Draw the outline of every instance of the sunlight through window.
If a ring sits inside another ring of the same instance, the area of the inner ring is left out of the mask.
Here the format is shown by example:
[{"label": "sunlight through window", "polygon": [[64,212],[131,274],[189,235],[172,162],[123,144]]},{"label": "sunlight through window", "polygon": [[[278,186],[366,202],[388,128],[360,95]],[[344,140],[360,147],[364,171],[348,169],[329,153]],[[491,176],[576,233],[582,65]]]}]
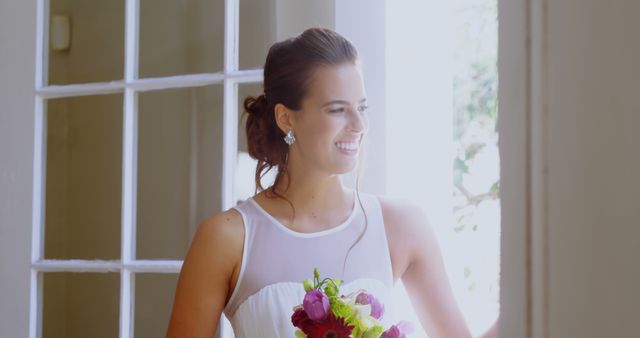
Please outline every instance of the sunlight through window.
[{"label": "sunlight through window", "polygon": [[[412,4],[387,5],[387,105],[386,109],[387,151],[387,190],[390,195],[406,198],[419,204],[424,208],[439,239],[448,275],[460,307],[474,336],[481,333],[498,318],[499,304],[499,246],[500,242],[499,165],[496,124],[497,114],[497,2],[493,0],[457,0],[453,2],[423,2]],[[403,285],[399,283],[396,289],[398,317],[418,321]],[[426,336],[425,332],[418,332],[416,336]]]}]

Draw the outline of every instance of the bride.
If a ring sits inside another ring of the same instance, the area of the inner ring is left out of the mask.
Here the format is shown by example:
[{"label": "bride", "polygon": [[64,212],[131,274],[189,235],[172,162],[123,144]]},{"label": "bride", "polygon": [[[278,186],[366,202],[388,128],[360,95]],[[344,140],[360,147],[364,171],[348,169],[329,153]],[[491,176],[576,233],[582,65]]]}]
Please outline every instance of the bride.
[{"label": "bride", "polygon": [[[200,224],[185,258],[180,274],[166,337],[214,337],[222,312],[230,319],[236,337],[290,338],[295,330],[291,322],[292,307],[302,302],[304,291],[301,283],[317,267],[325,275],[345,280],[343,293],[364,288],[384,301],[390,301],[390,291],[398,280],[402,280],[420,319],[420,323],[430,337],[471,337],[470,331],[455,301],[443,264],[441,253],[435,236],[421,208],[412,202],[364,193],[343,187],[340,175],[361,167],[369,123],[366,95],[356,49],[350,41],[331,30],[312,27],[296,37],[276,43],[269,49],[264,68],[264,93],[245,98],[246,131],[249,154],[258,161],[255,178],[257,194],[234,207],[210,217]],[[259,178],[272,168],[278,169],[274,185],[264,189]],[[497,337],[495,324],[483,337]],[[388,314],[386,324],[392,323],[393,314]]]}]

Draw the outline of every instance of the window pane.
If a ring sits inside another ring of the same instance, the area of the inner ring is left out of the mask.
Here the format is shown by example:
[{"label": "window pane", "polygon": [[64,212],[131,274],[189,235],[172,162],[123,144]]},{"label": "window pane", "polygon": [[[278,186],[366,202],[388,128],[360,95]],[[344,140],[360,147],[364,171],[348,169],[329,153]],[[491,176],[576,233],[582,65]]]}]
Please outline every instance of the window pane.
[{"label": "window pane", "polygon": [[178,279],[178,274],[146,273],[144,274],[136,274],[135,305],[134,338],[150,338],[163,337],[166,335]]},{"label": "window pane", "polygon": [[213,213],[220,211],[221,203],[220,199],[222,158],[222,85],[140,93],[139,126],[137,225],[137,257],[143,259],[183,259],[193,234],[199,222]]},{"label": "window pane", "polygon": [[43,274],[42,338],[51,338],[84,337],[101,338],[109,338],[118,337],[119,321],[119,274],[113,273],[82,273],[52,272]]},{"label": "window pane", "polygon": [[258,68],[263,67],[270,46],[275,42],[297,35],[309,27],[320,26],[334,29],[334,1],[267,0],[240,0],[240,34],[239,65],[241,69]]},{"label": "window pane", "polygon": [[[103,82],[123,79],[124,69],[124,0],[51,0],[50,11],[50,24],[49,63],[49,84],[64,84],[94,82]],[[56,37],[61,35],[67,20],[70,24],[70,43],[68,49],[58,50],[53,47],[58,45]]]},{"label": "window pane", "polygon": [[45,259],[118,259],[120,255],[120,229],[122,150],[122,94],[115,94],[50,100],[47,104],[46,194],[45,239]]},{"label": "window pane", "polygon": [[[239,110],[238,141],[238,157],[235,175],[234,194],[235,201],[239,202],[253,196],[255,191],[255,173],[257,161],[249,156],[248,152],[247,139],[245,127],[246,127],[247,116],[244,112],[244,101],[247,96],[255,96],[263,93],[263,87],[262,83],[253,83],[249,84],[240,84],[238,87],[238,106]],[[262,178],[262,184],[265,188],[270,186],[275,178],[276,168],[275,168]]]},{"label": "window pane", "polygon": [[195,73],[214,72],[222,71],[224,62],[224,0],[187,0],[183,1],[167,0],[140,0],[140,77],[153,77]]}]

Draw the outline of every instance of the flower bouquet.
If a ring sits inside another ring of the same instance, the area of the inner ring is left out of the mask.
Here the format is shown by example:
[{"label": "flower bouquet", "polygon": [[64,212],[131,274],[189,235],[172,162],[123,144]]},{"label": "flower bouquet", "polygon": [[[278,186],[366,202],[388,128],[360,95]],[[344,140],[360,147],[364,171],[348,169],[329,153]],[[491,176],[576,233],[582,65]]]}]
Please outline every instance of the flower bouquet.
[{"label": "flower bouquet", "polygon": [[413,330],[411,323],[402,321],[386,330],[379,322],[384,314],[384,306],[371,294],[362,289],[346,295],[340,295],[339,288],[343,281],[335,278],[327,278],[320,280],[319,270],[314,269],[314,279],[313,283],[307,278],[303,283],[304,289],[306,293],[302,304],[295,306],[291,318],[292,324],[296,327],[295,338],[322,338],[403,338]]}]

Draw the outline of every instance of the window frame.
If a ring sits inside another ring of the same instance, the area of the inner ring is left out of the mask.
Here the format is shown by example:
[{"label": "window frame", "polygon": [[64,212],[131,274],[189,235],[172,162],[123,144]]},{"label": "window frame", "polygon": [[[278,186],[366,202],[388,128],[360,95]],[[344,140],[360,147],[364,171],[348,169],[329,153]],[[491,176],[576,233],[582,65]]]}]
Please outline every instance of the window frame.
[{"label": "window frame", "polygon": [[[223,85],[223,141],[221,189],[222,204],[221,209],[225,210],[233,206],[233,184],[237,152],[238,84],[262,82],[262,69],[239,70],[239,0],[225,0],[224,27],[224,67],[221,72],[147,78],[138,78],[140,0],[125,0],[125,65],[123,81],[101,82],[61,85],[48,85],[48,36],[50,0],[37,0],[36,29],[35,98],[33,190],[30,280],[29,325],[29,338],[38,338],[42,336],[43,272],[118,272],[120,276],[119,338],[133,338],[134,325],[135,273],[179,273],[183,260],[148,260],[136,258],[136,212],[138,113],[138,94],[146,91],[198,87],[217,84]],[[57,260],[44,258],[44,225],[46,174],[46,147],[47,99],[110,94],[123,93],[123,125],[121,223],[121,260]],[[232,336],[228,322],[220,320],[219,332],[221,337]]]}]

